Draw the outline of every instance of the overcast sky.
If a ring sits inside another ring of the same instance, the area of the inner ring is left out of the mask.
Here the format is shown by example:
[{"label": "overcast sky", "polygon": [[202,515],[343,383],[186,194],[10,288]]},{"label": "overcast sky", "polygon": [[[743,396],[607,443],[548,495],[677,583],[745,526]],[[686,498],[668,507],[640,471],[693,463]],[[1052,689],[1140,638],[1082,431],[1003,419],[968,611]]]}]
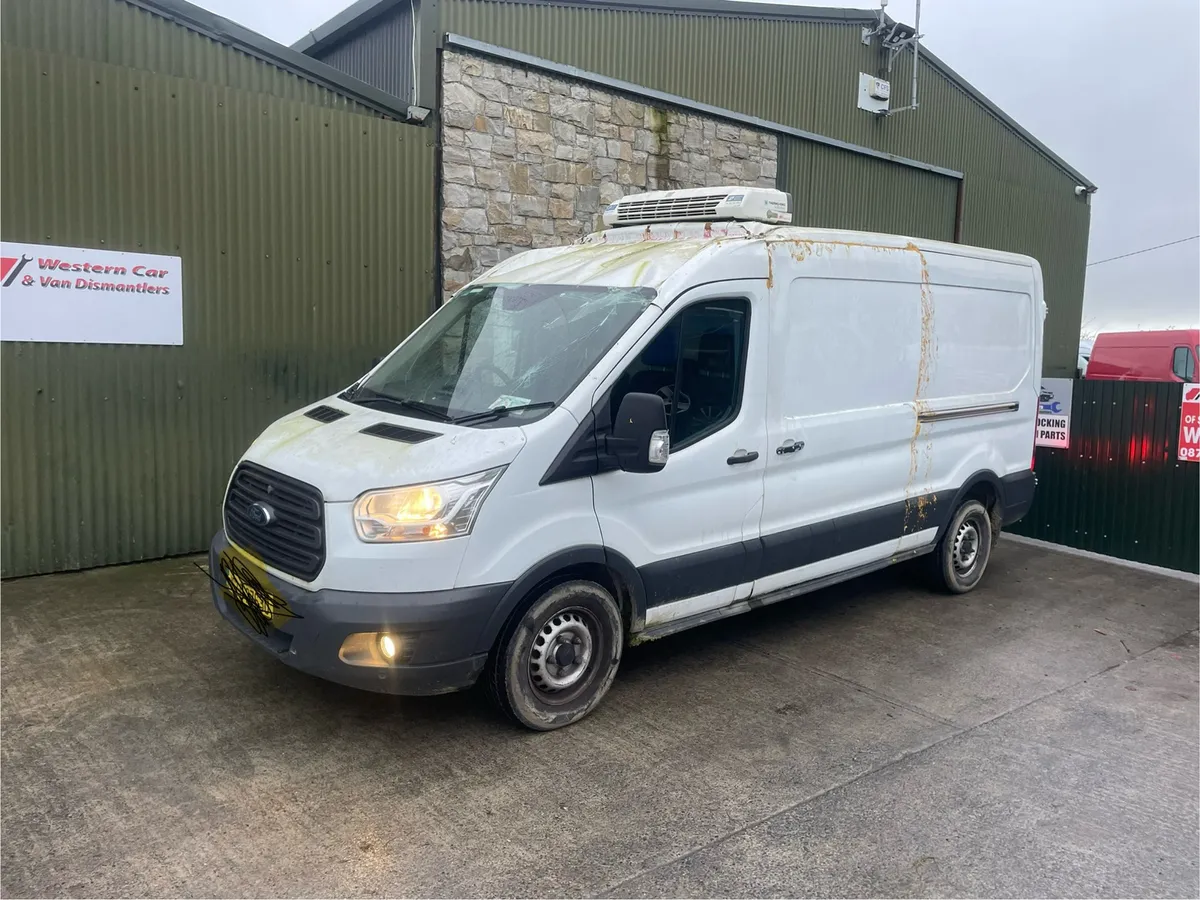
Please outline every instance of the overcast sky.
[{"label": "overcast sky", "polygon": [[[921,29],[925,45],[1100,188],[1093,201],[1089,260],[1095,261],[1200,234],[1200,1],[1182,0],[923,0]],[[1200,321],[1200,241],[1193,241],[1088,268],[1083,329],[1095,331],[1126,327],[1196,326]],[[288,45],[350,4],[347,0],[200,0],[199,4]],[[915,0],[892,0],[887,10],[894,18],[912,24]],[[875,8],[878,0],[804,0],[809,5]]]}]

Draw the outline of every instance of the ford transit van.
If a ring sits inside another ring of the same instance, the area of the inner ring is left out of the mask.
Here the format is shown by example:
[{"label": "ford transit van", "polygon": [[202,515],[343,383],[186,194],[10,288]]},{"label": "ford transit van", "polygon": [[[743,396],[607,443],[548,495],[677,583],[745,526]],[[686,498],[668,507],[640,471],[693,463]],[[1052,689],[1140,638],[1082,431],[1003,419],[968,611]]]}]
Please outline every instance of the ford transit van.
[{"label": "ford transit van", "polygon": [[919,556],[938,588],[960,594],[980,583],[999,532],[1029,509],[1045,308],[1039,264],[1029,257],[921,239],[791,226],[790,197],[778,191],[730,187],[631,195],[605,210],[605,229],[574,245],[529,251],[508,259],[462,289],[355,385],[274,423],[252,444],[232,473],[210,556],[215,607],[233,626],[285,664],[350,686],[400,694],[436,694],[485,681],[503,710],[529,729],[553,730],[588,714],[607,693],[626,647],[782,600]]}]

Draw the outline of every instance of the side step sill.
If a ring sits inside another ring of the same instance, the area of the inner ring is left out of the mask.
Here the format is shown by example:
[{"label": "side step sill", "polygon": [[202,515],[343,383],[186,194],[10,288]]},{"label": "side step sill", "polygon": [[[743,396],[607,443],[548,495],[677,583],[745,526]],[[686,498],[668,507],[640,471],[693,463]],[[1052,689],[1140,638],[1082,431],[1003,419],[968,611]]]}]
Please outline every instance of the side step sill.
[{"label": "side step sill", "polygon": [[762,596],[753,596],[726,606],[657,625],[632,635],[629,644],[635,646],[686,630],[809,593],[883,569],[895,564],[908,561],[934,551],[936,544],[908,550],[885,559],[783,588]]}]

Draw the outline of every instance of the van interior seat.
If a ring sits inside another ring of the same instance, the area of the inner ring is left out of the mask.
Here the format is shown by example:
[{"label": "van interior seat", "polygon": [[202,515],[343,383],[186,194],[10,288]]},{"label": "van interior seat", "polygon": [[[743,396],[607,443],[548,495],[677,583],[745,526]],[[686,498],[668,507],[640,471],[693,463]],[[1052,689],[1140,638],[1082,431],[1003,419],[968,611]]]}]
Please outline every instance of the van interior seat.
[{"label": "van interior seat", "polygon": [[689,421],[681,427],[681,433],[692,434],[700,431],[726,417],[733,405],[735,388],[735,336],[727,324],[699,335],[694,370],[686,374],[683,381],[683,390],[689,394],[692,402],[686,416]]},{"label": "van interior seat", "polygon": [[[653,339],[643,350],[639,358],[640,368],[630,379],[628,388],[620,393],[634,392],[658,394],[666,399],[671,395],[663,389],[674,388],[679,358],[678,327],[668,327]],[[684,374],[684,384],[688,382],[688,370],[695,367],[695,361],[683,360]]]}]

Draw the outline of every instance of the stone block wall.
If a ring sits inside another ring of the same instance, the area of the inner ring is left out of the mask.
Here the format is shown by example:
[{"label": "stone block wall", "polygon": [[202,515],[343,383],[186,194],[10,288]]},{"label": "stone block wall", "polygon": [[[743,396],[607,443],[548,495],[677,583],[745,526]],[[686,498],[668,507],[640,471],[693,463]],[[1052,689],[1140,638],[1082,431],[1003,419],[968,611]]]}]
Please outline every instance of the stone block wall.
[{"label": "stone block wall", "polygon": [[446,297],[493,264],[524,249],[567,244],[602,226],[601,211],[616,198],[639,191],[726,185],[775,186],[778,148],[775,135],[673,109],[660,109],[595,87],[472,55],[446,52],[443,58],[442,142],[442,239],[444,290]]}]

